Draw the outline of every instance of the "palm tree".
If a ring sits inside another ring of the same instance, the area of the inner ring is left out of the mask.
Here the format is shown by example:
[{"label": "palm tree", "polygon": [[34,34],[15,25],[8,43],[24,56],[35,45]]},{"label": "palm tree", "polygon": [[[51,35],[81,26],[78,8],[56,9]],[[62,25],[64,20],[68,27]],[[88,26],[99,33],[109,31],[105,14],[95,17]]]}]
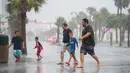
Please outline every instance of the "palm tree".
[{"label": "palm tree", "polygon": [[87,18],[87,16],[85,12],[81,11],[79,13],[75,12],[71,12],[71,15],[75,14],[77,16],[75,16],[77,23],[76,21],[77,25],[78,25],[80,26],[79,31],[80,29],[80,33],[79,34],[80,36],[83,28],[82,25],[82,20],[83,18]]},{"label": "palm tree", "polygon": [[100,26],[99,27],[99,35],[101,35],[101,30],[102,32],[102,36],[99,37],[101,37],[101,41],[103,41],[104,36],[106,32],[104,29],[101,29],[101,27],[103,27],[102,28],[106,27],[107,23],[107,20],[110,14],[108,10],[106,10],[108,9],[104,7],[100,9],[101,17],[102,15],[102,20],[100,24],[98,25],[102,25]]},{"label": "palm tree", "polygon": [[[26,22],[27,16],[26,17],[27,12],[28,12],[33,9],[36,11],[34,12],[38,12],[39,11],[39,7],[43,6],[41,5],[45,3],[45,0],[8,0],[8,11],[9,13],[13,13],[13,11],[17,11],[18,13],[18,20],[19,24],[17,25],[20,25],[21,33],[21,35],[23,39],[25,42],[25,49],[26,47],[26,24],[27,20]],[[27,54],[27,50],[26,49],[23,53],[23,54]]]},{"label": "palm tree", "polygon": [[8,21],[9,25],[9,31],[12,38],[14,35],[15,30],[20,30],[20,25],[19,27],[18,23],[17,19],[18,21],[17,16],[17,12],[15,11],[12,12],[14,13],[10,13],[9,17],[8,15],[8,19],[9,23]]},{"label": "palm tree", "polygon": [[129,40],[130,36],[130,20],[129,22],[130,18],[130,9],[128,9],[128,14],[129,12],[128,19],[128,47],[130,47],[130,38]]},{"label": "palm tree", "polygon": [[98,40],[99,42],[103,41],[104,36],[106,32],[104,29],[101,28],[105,28],[107,24],[107,20],[110,14],[108,10],[107,9],[103,7],[104,8],[99,9],[101,10],[97,12],[93,15],[93,21],[95,25],[95,35],[98,35],[96,34],[97,30],[97,27],[99,29],[99,33],[98,37],[99,39]]},{"label": "palm tree", "polygon": [[68,23],[70,29],[72,30],[76,29],[78,24],[77,25],[76,18],[74,17],[72,17],[70,21]]},{"label": "palm tree", "polygon": [[86,9],[90,16],[89,20],[90,18],[90,24],[92,22],[92,18],[93,16],[96,12],[96,8],[92,7],[90,7],[86,8]]},{"label": "palm tree", "polygon": [[64,22],[65,23],[66,23],[66,19],[65,21],[64,17],[58,17],[56,22],[55,23],[56,27],[57,25],[57,42],[59,42],[59,40],[60,28]]},{"label": "palm tree", "polygon": [[[117,8],[117,15],[120,15],[120,19],[122,15],[122,11],[123,7],[124,9],[128,7],[130,2],[130,0],[113,0],[115,1],[115,5]],[[120,23],[120,45],[121,47],[122,45],[122,40],[123,42],[122,38],[123,40],[122,36],[124,35],[121,35],[122,33],[122,29],[121,31],[122,27]]]},{"label": "palm tree", "polygon": [[118,30],[119,26],[120,22],[119,24],[120,20],[120,17],[115,14],[112,14],[108,17],[107,22],[107,26],[105,27],[110,28],[115,28],[116,32],[116,43],[118,43]]}]

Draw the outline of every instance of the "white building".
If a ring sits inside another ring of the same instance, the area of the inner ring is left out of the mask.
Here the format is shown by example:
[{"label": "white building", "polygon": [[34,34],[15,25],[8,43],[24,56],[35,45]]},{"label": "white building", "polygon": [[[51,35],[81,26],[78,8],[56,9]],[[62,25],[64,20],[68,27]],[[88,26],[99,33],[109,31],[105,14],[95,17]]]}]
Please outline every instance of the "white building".
[{"label": "white building", "polygon": [[8,1],[9,0],[0,0],[0,14],[5,14],[3,15],[7,14],[6,9],[6,5]]},{"label": "white building", "polygon": [[6,33],[7,32],[8,24],[6,17],[8,16],[8,14],[6,10],[7,8],[6,9],[8,0],[0,0],[0,27],[3,33],[4,31]]}]

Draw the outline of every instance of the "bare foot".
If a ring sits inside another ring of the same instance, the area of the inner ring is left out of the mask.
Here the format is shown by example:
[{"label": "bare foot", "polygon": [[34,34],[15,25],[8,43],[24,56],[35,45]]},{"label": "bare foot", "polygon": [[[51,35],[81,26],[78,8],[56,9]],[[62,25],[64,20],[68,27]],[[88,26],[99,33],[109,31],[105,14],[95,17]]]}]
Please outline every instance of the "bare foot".
[{"label": "bare foot", "polygon": [[101,62],[97,63],[97,67],[100,68],[100,63]]},{"label": "bare foot", "polygon": [[84,66],[82,65],[80,66],[76,68],[84,68]]}]

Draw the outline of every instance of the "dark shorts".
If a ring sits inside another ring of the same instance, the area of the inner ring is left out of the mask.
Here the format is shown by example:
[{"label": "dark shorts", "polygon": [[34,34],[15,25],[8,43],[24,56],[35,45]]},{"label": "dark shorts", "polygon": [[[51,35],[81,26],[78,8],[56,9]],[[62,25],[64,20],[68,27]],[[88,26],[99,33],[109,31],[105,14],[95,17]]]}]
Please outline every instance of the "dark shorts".
[{"label": "dark shorts", "polygon": [[75,54],[75,49],[70,49],[70,54]]},{"label": "dark shorts", "polygon": [[87,53],[91,55],[95,55],[94,48],[94,46],[92,46],[82,45],[80,51],[80,53],[84,53],[84,55],[87,55]]},{"label": "dark shorts", "polygon": [[39,56],[41,52],[41,50],[37,50],[37,56]]}]

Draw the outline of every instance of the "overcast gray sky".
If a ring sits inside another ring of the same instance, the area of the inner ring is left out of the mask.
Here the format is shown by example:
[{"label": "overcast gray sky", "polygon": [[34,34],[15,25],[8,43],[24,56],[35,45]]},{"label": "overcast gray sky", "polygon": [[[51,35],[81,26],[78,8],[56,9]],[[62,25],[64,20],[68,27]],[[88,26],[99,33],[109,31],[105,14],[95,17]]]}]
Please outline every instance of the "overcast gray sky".
[{"label": "overcast gray sky", "polygon": [[[116,13],[117,10],[114,4],[114,1],[112,0],[48,0],[46,4],[41,7],[39,13],[34,14],[36,13],[32,10],[32,11],[28,13],[28,18],[32,20],[32,19],[36,19],[40,21],[44,21],[44,20],[48,22],[54,22],[58,16],[62,16],[66,18],[66,20],[69,20],[71,17],[70,13],[73,11],[79,12],[80,11],[85,11],[85,7],[86,8],[90,6],[92,6],[98,9],[98,10],[102,7],[104,7],[109,8],[107,9],[113,13]],[[123,11],[126,12],[126,11],[127,10]]]}]

